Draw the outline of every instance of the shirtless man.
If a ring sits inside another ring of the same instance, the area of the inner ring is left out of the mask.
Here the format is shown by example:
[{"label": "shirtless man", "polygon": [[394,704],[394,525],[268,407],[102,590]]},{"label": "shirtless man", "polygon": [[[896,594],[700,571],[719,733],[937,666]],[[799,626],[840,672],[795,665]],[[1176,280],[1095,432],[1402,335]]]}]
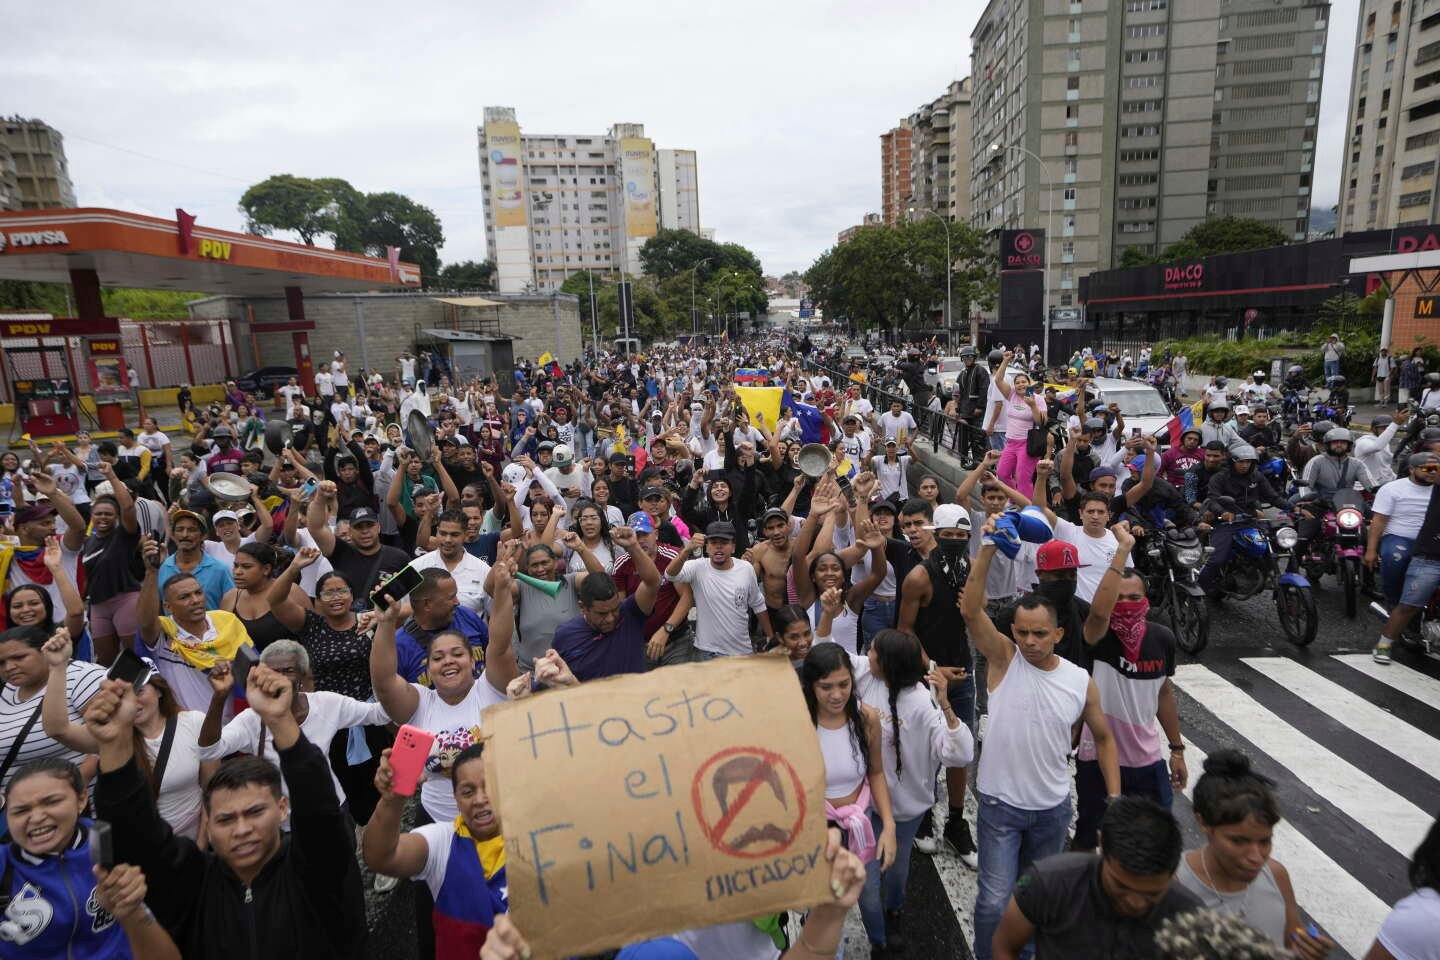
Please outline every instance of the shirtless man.
[{"label": "shirtless man", "polygon": [[788,572],[797,555],[794,545],[790,515],[782,508],[771,508],[763,514],[759,526],[763,539],[756,543],[750,552],[750,558],[757,577],[761,581],[767,607],[771,612],[773,622],[777,611],[788,603]]}]

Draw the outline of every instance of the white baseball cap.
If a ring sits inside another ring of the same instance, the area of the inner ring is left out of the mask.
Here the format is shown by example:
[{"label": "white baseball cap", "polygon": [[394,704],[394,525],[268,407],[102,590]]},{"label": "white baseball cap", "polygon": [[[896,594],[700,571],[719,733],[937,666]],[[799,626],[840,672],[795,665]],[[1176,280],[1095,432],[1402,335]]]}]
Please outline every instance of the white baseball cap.
[{"label": "white baseball cap", "polygon": [[238,522],[240,518],[236,512],[231,510],[221,510],[213,514],[212,519],[212,525],[224,520],[232,520]]},{"label": "white baseball cap", "polygon": [[958,504],[943,504],[935,509],[932,523],[926,526],[927,530],[959,529],[969,532],[971,528],[971,520],[968,510]]}]

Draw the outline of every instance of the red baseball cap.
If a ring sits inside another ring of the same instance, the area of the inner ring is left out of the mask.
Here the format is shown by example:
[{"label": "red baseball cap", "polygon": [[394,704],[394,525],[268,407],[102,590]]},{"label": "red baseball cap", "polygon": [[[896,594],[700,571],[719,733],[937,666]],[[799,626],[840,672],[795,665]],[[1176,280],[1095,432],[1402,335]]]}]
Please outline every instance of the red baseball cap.
[{"label": "red baseball cap", "polygon": [[1076,569],[1090,565],[1079,562],[1078,549],[1070,543],[1056,539],[1043,544],[1037,552],[1035,570],[1045,572]]}]

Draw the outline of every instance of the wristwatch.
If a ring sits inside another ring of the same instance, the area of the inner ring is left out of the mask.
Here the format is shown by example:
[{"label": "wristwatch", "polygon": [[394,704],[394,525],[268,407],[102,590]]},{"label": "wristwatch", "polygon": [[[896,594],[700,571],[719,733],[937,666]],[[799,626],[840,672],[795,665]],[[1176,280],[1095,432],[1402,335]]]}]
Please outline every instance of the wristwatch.
[{"label": "wristwatch", "polygon": [[662,626],[664,630],[667,634],[672,634],[676,628],[675,626],[667,621]]}]

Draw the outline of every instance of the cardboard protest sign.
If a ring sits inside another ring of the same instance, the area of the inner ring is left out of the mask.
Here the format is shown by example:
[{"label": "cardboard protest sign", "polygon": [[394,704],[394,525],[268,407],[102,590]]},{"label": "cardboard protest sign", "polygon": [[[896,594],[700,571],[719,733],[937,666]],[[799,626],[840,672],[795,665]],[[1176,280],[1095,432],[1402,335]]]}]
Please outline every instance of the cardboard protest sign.
[{"label": "cardboard protest sign", "polygon": [[502,819],[511,914],[538,958],[591,954],[654,936],[810,906],[830,898],[824,799],[826,771],[794,669],[783,655],[724,659],[597,681],[496,706],[485,713],[487,787]]}]

